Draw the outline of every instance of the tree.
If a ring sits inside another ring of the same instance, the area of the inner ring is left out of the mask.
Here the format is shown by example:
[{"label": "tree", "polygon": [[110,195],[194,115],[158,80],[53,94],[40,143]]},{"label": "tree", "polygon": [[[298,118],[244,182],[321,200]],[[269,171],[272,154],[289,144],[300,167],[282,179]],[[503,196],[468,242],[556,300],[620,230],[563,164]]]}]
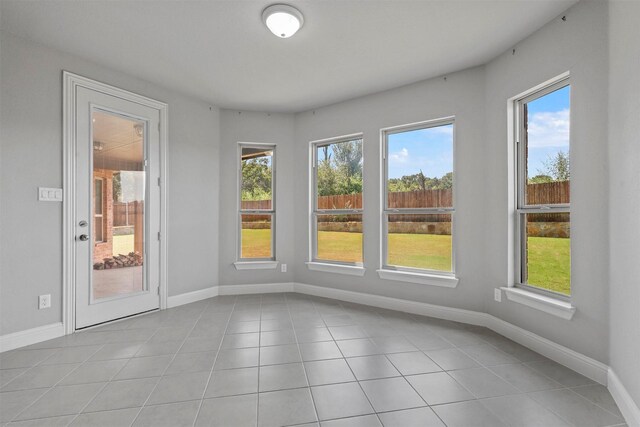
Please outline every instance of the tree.
[{"label": "tree", "polygon": [[267,200],[271,199],[271,182],[272,176],[271,165],[269,159],[265,157],[242,160],[242,200]]},{"label": "tree", "polygon": [[122,192],[121,173],[117,172],[113,174],[112,185],[113,202],[117,202],[121,201],[122,197]]},{"label": "tree", "polygon": [[555,156],[549,156],[547,160],[543,162],[543,170],[538,170],[540,175],[547,175],[553,178],[554,181],[568,181],[570,178],[570,160],[569,153],[561,151],[558,151]]},{"label": "tree", "polygon": [[551,176],[544,174],[539,174],[529,179],[528,178],[528,183],[531,184],[549,183],[554,181],[554,180]]},{"label": "tree", "polygon": [[322,147],[323,159],[318,162],[317,178],[318,196],[324,196],[346,194],[356,194],[362,192],[362,145],[360,141],[349,141],[331,145],[331,152],[329,152],[329,146]]},{"label": "tree", "polygon": [[440,178],[434,177],[432,178],[426,177],[421,169],[420,172],[416,174],[403,176],[400,178],[390,178],[388,184],[388,192],[403,192],[423,190],[432,190],[451,189],[453,185],[453,172],[448,172]]}]

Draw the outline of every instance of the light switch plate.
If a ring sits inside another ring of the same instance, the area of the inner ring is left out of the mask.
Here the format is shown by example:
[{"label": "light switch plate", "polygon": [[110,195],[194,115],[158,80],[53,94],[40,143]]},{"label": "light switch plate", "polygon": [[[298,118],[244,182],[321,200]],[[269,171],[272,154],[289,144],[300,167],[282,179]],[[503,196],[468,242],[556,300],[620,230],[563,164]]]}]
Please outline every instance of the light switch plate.
[{"label": "light switch plate", "polygon": [[494,298],[496,302],[501,302],[501,298],[502,296],[501,291],[499,288],[495,288],[494,291]]},{"label": "light switch plate", "polygon": [[52,188],[38,187],[38,200],[42,201],[63,202],[63,192],[62,188]]},{"label": "light switch plate", "polygon": [[286,271],[287,273],[287,264],[281,264],[281,272],[285,273]]}]

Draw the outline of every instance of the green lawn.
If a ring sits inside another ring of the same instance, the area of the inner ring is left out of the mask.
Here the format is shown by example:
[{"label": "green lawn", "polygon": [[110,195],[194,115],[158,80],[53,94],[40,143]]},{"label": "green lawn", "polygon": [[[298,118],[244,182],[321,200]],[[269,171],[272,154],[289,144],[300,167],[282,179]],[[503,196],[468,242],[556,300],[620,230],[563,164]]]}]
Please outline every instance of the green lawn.
[{"label": "green lawn", "polygon": [[362,233],[358,233],[327,231],[320,231],[318,234],[318,253],[317,255],[319,259],[347,262],[362,262]]},{"label": "green lawn", "polygon": [[126,255],[134,251],[134,234],[129,234],[127,235],[113,235],[113,246],[112,251],[115,256],[121,254]]},{"label": "green lawn", "polygon": [[550,290],[566,294],[570,294],[570,238],[528,237],[528,284],[535,285]]},{"label": "green lawn", "polygon": [[[528,241],[528,283],[534,285],[565,294],[570,294],[570,239],[556,238],[530,237]],[[444,235],[412,234],[392,233],[389,238],[389,264],[400,266],[447,271],[451,271],[451,237]],[[348,262],[362,262],[362,233],[355,233],[320,231],[318,237],[318,258],[328,260]],[[244,257],[270,257],[270,230],[262,230],[244,229],[242,239]]]},{"label": "green lawn", "polygon": [[388,250],[388,262],[390,265],[432,270],[447,271],[451,272],[452,266],[452,240],[450,235],[411,234],[397,233],[389,233]]},{"label": "green lawn", "polygon": [[241,256],[244,258],[271,258],[271,229],[242,229],[242,239]]}]

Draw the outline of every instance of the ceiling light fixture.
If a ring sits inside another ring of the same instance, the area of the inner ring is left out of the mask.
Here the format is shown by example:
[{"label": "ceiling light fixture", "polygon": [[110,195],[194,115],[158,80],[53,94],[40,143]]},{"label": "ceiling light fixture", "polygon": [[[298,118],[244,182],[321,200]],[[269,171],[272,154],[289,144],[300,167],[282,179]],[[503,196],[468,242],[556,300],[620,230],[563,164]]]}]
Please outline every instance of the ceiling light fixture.
[{"label": "ceiling light fixture", "polygon": [[304,18],[301,12],[297,9],[289,5],[283,4],[273,4],[263,10],[262,17],[264,23],[273,34],[281,38],[287,38],[292,36],[304,25]]}]

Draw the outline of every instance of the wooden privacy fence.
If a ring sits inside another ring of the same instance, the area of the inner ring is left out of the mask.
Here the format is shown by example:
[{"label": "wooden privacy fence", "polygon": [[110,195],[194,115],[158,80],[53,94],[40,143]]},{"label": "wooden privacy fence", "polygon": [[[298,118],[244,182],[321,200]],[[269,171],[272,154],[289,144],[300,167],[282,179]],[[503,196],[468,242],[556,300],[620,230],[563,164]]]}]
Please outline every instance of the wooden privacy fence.
[{"label": "wooden privacy fence", "polygon": [[144,201],[135,201],[131,202],[113,202],[113,227],[128,226],[135,226],[137,217],[139,216],[143,217],[144,213]]},{"label": "wooden privacy fence", "polygon": [[[453,200],[451,188],[441,190],[421,190],[405,192],[388,192],[389,209],[411,208],[445,208],[453,206]],[[570,181],[548,183],[532,184],[527,185],[527,202],[532,204],[570,203]],[[341,209],[362,209],[362,193],[357,194],[322,196],[318,196],[318,209],[322,210]],[[451,222],[451,214],[408,215],[391,214],[389,218],[390,222]],[[319,222],[343,222],[362,221],[358,215],[338,215],[329,214],[320,216]],[[535,222],[567,222],[568,218],[566,214],[535,214]],[[271,200],[261,201],[242,201],[242,209],[271,209]],[[248,215],[244,217],[244,222],[259,221],[265,221],[265,216]]]}]

